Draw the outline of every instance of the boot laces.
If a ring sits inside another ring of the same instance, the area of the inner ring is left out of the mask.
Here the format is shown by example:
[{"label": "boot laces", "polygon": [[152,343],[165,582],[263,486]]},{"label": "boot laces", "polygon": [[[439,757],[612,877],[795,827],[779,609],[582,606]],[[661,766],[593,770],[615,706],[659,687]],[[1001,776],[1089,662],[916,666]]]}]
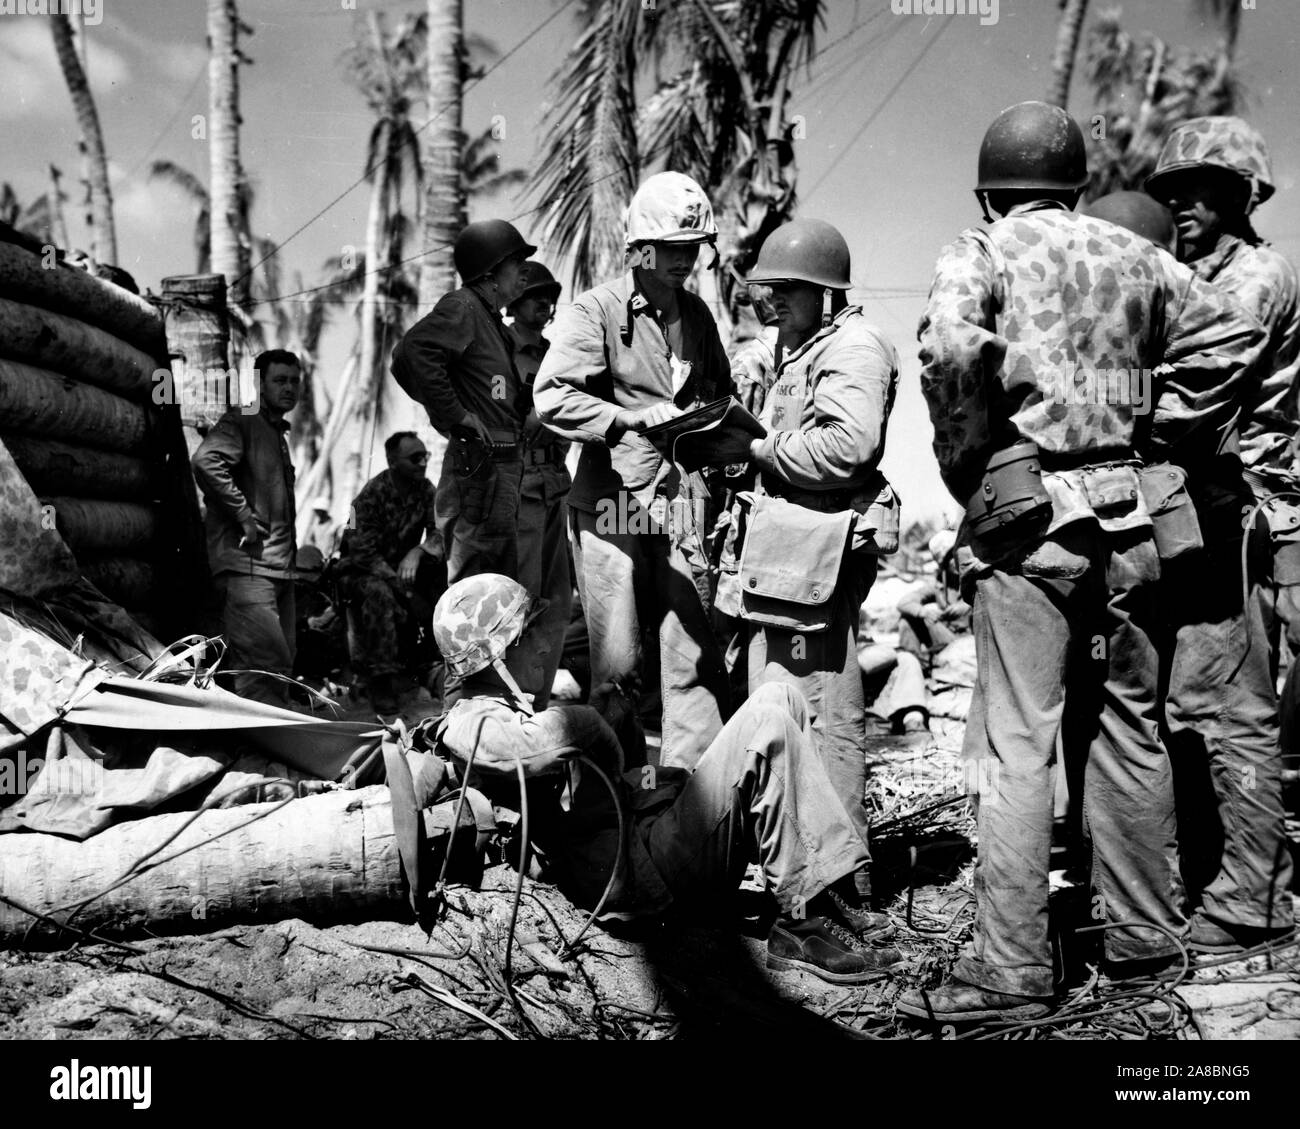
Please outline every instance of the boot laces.
[{"label": "boot laces", "polygon": [[829,934],[844,945],[848,950],[856,952],[865,951],[869,948],[854,932],[842,925],[829,919],[824,919],[824,927]]}]

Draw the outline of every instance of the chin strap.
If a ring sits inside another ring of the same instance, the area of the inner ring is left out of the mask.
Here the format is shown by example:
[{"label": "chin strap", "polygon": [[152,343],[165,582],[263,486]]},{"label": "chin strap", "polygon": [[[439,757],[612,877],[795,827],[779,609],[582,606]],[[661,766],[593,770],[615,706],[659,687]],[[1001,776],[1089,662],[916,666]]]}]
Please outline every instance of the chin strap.
[{"label": "chin strap", "polygon": [[982,210],[984,221],[989,224],[996,222],[994,218],[989,211],[987,193],[976,189],[975,194]]},{"label": "chin strap", "polygon": [[834,317],[832,306],[834,292],[828,288],[824,288],[822,294],[821,326],[824,328],[832,324]]},{"label": "chin strap", "polygon": [[514,698],[517,708],[530,717],[536,713],[531,698],[526,697],[502,659],[498,658],[493,661],[493,668],[506,685]]}]

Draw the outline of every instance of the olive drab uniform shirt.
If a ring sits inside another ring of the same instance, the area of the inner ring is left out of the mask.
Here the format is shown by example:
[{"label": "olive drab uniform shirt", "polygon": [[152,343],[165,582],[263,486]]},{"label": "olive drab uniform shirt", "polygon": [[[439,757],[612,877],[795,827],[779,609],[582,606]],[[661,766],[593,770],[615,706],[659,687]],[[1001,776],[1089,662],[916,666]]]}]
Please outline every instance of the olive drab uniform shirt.
[{"label": "olive drab uniform shirt", "polygon": [[[1273,480],[1297,477],[1295,441],[1300,428],[1300,308],[1296,270],[1285,257],[1268,245],[1224,234],[1211,254],[1189,264],[1199,278],[1211,283],[1249,310],[1267,331],[1269,337],[1252,387],[1246,391],[1240,425],[1239,454],[1244,466]],[[1279,490],[1289,484],[1285,481],[1276,481]]]},{"label": "olive drab uniform shirt", "polygon": [[1143,238],[1100,219],[1080,216],[1051,201],[1020,205],[986,231],[968,230],[941,252],[920,330],[921,382],[935,430],[934,447],[943,480],[963,504],[978,487],[989,454],[1021,436],[1037,443],[1054,509],[1052,530],[1077,519],[1096,517],[1106,529],[1136,528],[1151,523],[1139,490],[1136,506],[1115,517],[1100,517],[1083,474],[1067,465],[1133,461],[1140,447],[1159,459],[1192,450],[1212,455],[1233,419],[1242,384],[1259,358],[1265,335],[1254,317]]},{"label": "olive drab uniform shirt", "polygon": [[400,387],[426,408],[432,425],[444,436],[464,421],[467,412],[474,412],[490,430],[519,438],[526,410],[521,405],[522,384],[515,364],[514,341],[498,312],[471,287],[462,287],[443,296],[433,310],[408,331],[393,352],[392,372]]},{"label": "olive drab uniform shirt", "polygon": [[536,343],[527,339],[517,326],[511,325],[510,331],[515,344],[515,356],[517,369],[524,389],[521,402],[526,418],[524,436],[527,450],[547,453],[556,466],[562,466],[571,443],[550,429],[542,426],[534,410],[533,393],[537,373],[550,346],[548,338],[541,335]]},{"label": "olive drab uniform shirt", "polygon": [[626,490],[649,511],[657,488],[667,480],[672,470],[647,438],[628,430],[612,448],[605,443],[619,410],[636,410],[671,401],[684,410],[734,393],[729,364],[713,318],[703,300],[688,291],[679,290],[681,356],[675,354],[651,304],[637,288],[633,272],[587,292],[559,314],[551,334],[551,344],[534,384],[534,402],[542,422],[565,438],[584,443],[568,504],[595,513],[600,503]]},{"label": "olive drab uniform shirt", "polygon": [[864,484],[878,465],[884,449],[887,422],[897,391],[898,357],[895,348],[866,321],[860,306],[848,306],[800,347],[781,355],[763,403],[760,419],[769,432],[756,450],[755,463],[777,481],[770,488],[797,503],[806,494],[837,493]]}]

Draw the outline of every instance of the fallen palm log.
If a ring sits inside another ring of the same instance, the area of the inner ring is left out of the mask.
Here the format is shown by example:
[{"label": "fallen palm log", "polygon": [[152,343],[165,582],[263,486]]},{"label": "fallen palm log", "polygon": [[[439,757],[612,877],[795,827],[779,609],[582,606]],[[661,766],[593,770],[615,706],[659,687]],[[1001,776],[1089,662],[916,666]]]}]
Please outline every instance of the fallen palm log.
[{"label": "fallen palm log", "polygon": [[118,286],[95,277],[81,269],[63,264],[45,264],[42,256],[11,243],[0,242],[0,297],[30,304],[86,322],[153,356],[160,356],[165,349],[162,314],[148,301]]},{"label": "fallen palm log", "polygon": [[153,509],[138,503],[58,496],[41,497],[42,504],[51,507],[56,530],[74,553],[117,551],[148,551],[154,538],[158,524]]},{"label": "fallen palm log", "polygon": [[125,608],[148,608],[153,601],[154,583],[154,570],[148,562],[134,557],[118,555],[90,556],[84,554],[78,560],[82,575],[111,600]]},{"label": "fallen palm log", "polygon": [[151,500],[151,477],[149,465],[142,459],[116,452],[107,452],[60,441],[0,431],[0,438],[35,493],[135,501],[145,503]]},{"label": "fallen palm log", "polygon": [[53,372],[16,361],[0,360],[0,429],[55,439],[70,439],[112,451],[137,451],[145,442],[148,428],[146,408],[117,394]]},{"label": "fallen palm log", "polygon": [[[198,932],[238,923],[298,918],[328,924],[379,917],[407,919],[411,916],[400,865],[388,787],[379,785],[270,804],[154,816],[114,826],[82,842],[40,833],[0,834],[0,893],[27,908],[87,930],[115,936],[147,928],[152,932]],[[0,948],[33,943],[72,945],[78,937],[0,900]],[[112,888],[134,863],[146,857],[153,866],[123,885]]]},{"label": "fallen palm log", "polygon": [[69,376],[118,392],[134,400],[146,400],[154,387],[153,374],[158,367],[150,355],[100,329],[71,317],[7,299],[0,299],[0,357],[22,362]]}]

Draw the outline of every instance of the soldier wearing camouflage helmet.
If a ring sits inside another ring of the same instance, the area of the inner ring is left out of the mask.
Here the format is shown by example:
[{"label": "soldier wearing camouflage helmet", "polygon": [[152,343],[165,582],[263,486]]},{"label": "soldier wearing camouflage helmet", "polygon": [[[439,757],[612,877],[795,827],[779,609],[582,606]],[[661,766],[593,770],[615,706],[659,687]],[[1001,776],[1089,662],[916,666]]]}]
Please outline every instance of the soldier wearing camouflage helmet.
[{"label": "soldier wearing camouflage helmet", "polygon": [[[629,766],[616,736],[630,705],[610,683],[595,689],[591,705],[564,705],[533,711],[533,682],[546,661],[536,627],[537,601],[507,577],[483,574],[451,586],[435,613],[434,634],[459,685],[456,700],[434,731],[439,750],[475,768],[475,784],[491,794],[501,787],[516,789],[519,770],[526,777],[533,839],[553,881],[573,902],[618,918],[659,916],[671,906],[696,910],[737,889],[748,857],[757,858],[781,911],[767,943],[767,964],[774,969],[805,971],[835,984],[855,984],[875,979],[901,960],[900,951],[887,943],[895,929],[883,915],[843,911],[825,894],[829,883],[848,878],[867,863],[865,845],[852,829],[815,750],[808,706],[796,688],[785,685],[764,686],[736,713],[700,756],[693,772],[671,767]],[[517,804],[517,789],[501,798]]]},{"label": "soldier wearing camouflage helmet", "polygon": [[501,309],[513,301],[522,287],[524,261],[536,250],[508,221],[489,220],[468,224],[456,238],[452,256],[463,286],[441,297],[431,312],[410,329],[393,351],[392,372],[399,385],[427,410],[431,424],[449,440],[437,488],[438,527],[442,534],[450,581],[487,570],[514,575],[517,569],[517,520],[523,465],[523,385],[517,368],[514,340],[502,321]]},{"label": "soldier wearing camouflage helmet", "polygon": [[[1073,727],[1089,736],[1082,798],[1093,846],[1092,880],[1107,921],[1139,926],[1105,932],[1106,968],[1118,977],[1173,959],[1187,924],[1180,905],[1172,776],[1157,730],[1157,659],[1152,637],[1152,595],[1160,565],[1138,473],[1139,444],[1214,447],[1230,393],[1257,358],[1263,335],[1254,321],[1149,243],[1116,226],[1071,212],[1088,177],[1083,137],[1076,123],[1058,107],[1032,101],[1006,109],[989,128],[980,152],[979,198],[1002,217],[987,230],[968,230],[941,252],[920,330],[921,382],[935,430],[934,448],[945,483],[967,510],[967,534],[976,559],[968,573],[980,677],[966,732],[967,788],[979,791],[975,937],[944,986],[903,996],[899,1011],[943,1022],[1042,1015],[1055,995],[1047,900],[1056,752],[1067,704]],[[1162,375],[1146,397],[1129,377],[1159,367]]]},{"label": "soldier wearing camouflage helmet", "polygon": [[[1237,400],[1237,429],[1216,454],[1189,466],[1189,486],[1197,503],[1205,550],[1183,567],[1167,570],[1170,608],[1175,609],[1167,707],[1174,764],[1189,779],[1180,790],[1179,828],[1184,848],[1184,873],[1196,905],[1189,944],[1196,951],[1227,953],[1289,935],[1293,925],[1288,899],[1292,869],[1286,843],[1279,733],[1300,711],[1300,664],[1292,663],[1279,704],[1275,681],[1282,624],[1294,655],[1300,652],[1300,512],[1293,498],[1264,502],[1276,491],[1296,490],[1295,438],[1300,426],[1300,289],[1293,264],[1256,234],[1249,217],[1275,191],[1267,148],[1256,130],[1238,117],[1195,118],[1170,132],[1146,189],[1169,206],[1179,229],[1179,256],[1204,280],[1240,302],[1261,322],[1269,338],[1259,366]],[[1242,576],[1242,537],[1250,539],[1249,574]],[[1250,521],[1256,503],[1263,504],[1263,520]]]},{"label": "soldier wearing camouflage helmet", "polygon": [[734,392],[726,354],[707,304],[684,287],[702,248],[718,236],[711,206],[700,186],[682,173],[664,172],[648,177],[633,196],[625,217],[626,274],[581,295],[559,315],[533,390],[539,418],[553,431],[582,445],[569,502],[574,562],[589,633],[593,681],[627,685],[640,669],[643,635],[657,640],[663,710],[662,763],[690,767],[718,732],[728,712],[727,672],[710,621],[711,578],[704,543],[712,501],[704,477],[667,462],[642,432],[687,410]]}]

